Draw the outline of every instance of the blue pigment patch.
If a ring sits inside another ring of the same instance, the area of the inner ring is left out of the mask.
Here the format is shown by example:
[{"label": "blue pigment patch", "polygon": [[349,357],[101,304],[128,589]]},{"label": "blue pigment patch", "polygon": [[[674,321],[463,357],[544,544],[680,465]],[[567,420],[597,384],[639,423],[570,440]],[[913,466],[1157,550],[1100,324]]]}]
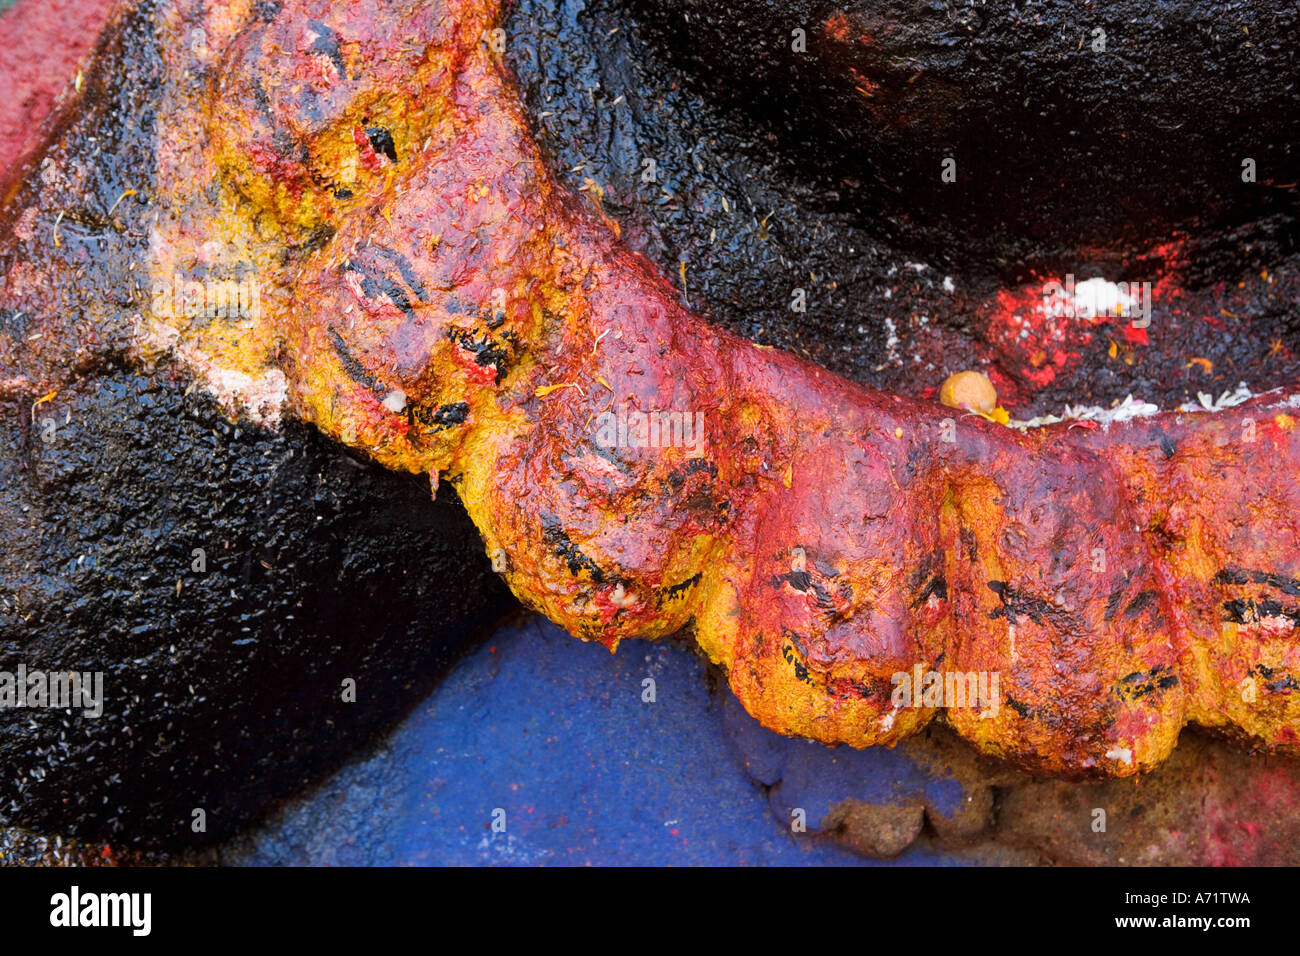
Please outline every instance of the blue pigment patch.
[{"label": "blue pigment patch", "polygon": [[[789,805],[805,806],[810,832],[834,803],[847,796],[887,800],[925,790],[933,803],[960,800],[961,789],[953,780],[931,780],[898,751],[834,749],[770,734],[745,715],[725,688],[715,692],[701,657],[675,645],[627,642],[615,656],[597,644],[583,644],[541,619],[530,618],[503,629],[459,664],[435,693],[412,712],[381,747],[284,811],[279,821],[245,839],[227,862],[254,864],[404,865],[411,864],[872,865],[822,835],[789,833]],[[962,862],[914,845],[898,861],[912,865]],[[655,703],[643,703],[643,680],[654,680]],[[495,810],[505,813],[505,833],[491,831]]]}]

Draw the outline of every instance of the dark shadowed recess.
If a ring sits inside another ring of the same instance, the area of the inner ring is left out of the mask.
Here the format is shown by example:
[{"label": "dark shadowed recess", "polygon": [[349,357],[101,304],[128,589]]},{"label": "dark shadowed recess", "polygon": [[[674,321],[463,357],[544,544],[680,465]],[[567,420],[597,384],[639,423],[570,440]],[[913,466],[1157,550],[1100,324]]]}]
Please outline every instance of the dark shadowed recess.
[{"label": "dark shadowed recess", "polygon": [[[753,341],[790,350],[856,381],[903,394],[931,394],[949,373],[972,367],[1001,372],[1016,417],[1060,411],[1064,404],[1110,404],[1130,393],[1167,408],[1245,383],[1259,392],[1300,375],[1296,235],[1298,101],[1295,4],[1103,4],[1082,13],[1072,4],[858,4],[723,0],[517,0],[507,24],[507,60],[517,76],[537,135],[562,179],[620,225],[624,240],[649,256],[693,308]],[[1157,305],[1148,346],[1112,357],[1106,329],[1046,386],[1018,376],[1033,358],[993,347],[988,330],[999,291],[1065,274],[1144,282],[1175,274],[1179,297]],[[1107,31],[1109,53],[1101,58],[1089,48],[1094,21]],[[1242,184],[1238,151],[1256,159],[1259,182]],[[959,161],[957,183],[941,183],[941,160],[951,154]],[[857,90],[853,70],[871,72],[872,98]],[[790,50],[795,27],[806,30],[807,53]],[[1213,362],[1211,377],[1187,363],[1194,356]],[[796,288],[807,296],[804,312],[791,307]],[[852,39],[875,30],[876,46]]]},{"label": "dark shadowed recess", "polygon": [[[0,670],[104,671],[104,713],[99,719],[56,710],[0,709],[0,797],[6,818],[26,826],[131,844],[199,842],[229,834],[299,787],[318,778],[405,712],[508,605],[507,596],[488,566],[478,535],[450,492],[430,503],[427,482],[355,461],[305,426],[290,424],[279,434],[228,422],[208,399],[181,393],[184,384],[108,368],[59,401],[58,428],[48,442],[28,424],[29,408],[6,405],[0,418],[0,517],[5,546],[0,555]],[[205,809],[207,834],[193,833],[193,809]],[[356,704],[343,701],[346,679],[355,680]]]},{"label": "dark shadowed recess", "polygon": [[[1254,226],[1239,238],[1254,245],[1225,259],[1268,265],[1294,247],[1300,139],[1300,6],[1293,2],[1208,2],[1129,0],[1018,2],[1014,0],[630,0],[648,36],[696,86],[770,134],[797,174],[816,184],[827,207],[847,206],[871,217],[885,236],[914,253],[1019,279],[1027,268],[1070,264],[1080,247],[1092,248],[1113,265],[1123,265],[1126,252],[1166,241],[1175,229],[1201,233]],[[1242,182],[1245,158],[1255,161],[1258,183]],[[941,163],[955,160],[955,182],[944,182]]]}]

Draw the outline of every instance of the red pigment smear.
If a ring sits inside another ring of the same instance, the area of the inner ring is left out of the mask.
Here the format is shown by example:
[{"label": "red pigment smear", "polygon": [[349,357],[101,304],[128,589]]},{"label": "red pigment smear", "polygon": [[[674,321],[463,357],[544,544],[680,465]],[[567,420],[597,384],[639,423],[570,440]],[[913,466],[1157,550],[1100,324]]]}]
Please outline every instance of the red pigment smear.
[{"label": "red pigment smear", "polygon": [[[1072,303],[1049,308],[1043,289],[1052,276],[1041,281],[1014,289],[1002,289],[984,309],[989,318],[985,335],[1000,364],[1011,373],[1014,383],[1034,391],[1052,383],[1061,372],[1074,368],[1080,361],[1084,347],[1090,345],[1099,330],[1106,327],[1130,346],[1149,346],[1149,329],[1134,327],[1131,316],[1100,315],[1092,316],[1074,309]],[[1176,293],[1176,287],[1167,275],[1152,284],[1152,304]],[[1075,289],[1089,277],[1076,277]],[[1064,279],[1059,277],[1055,280],[1064,287]],[[1003,386],[995,381],[1000,395]]]},{"label": "red pigment smear", "polygon": [[284,185],[290,197],[296,200],[300,198],[303,190],[301,164],[294,160],[279,157],[271,147],[258,143],[251,143],[248,148],[249,159],[257,169],[267,174],[278,183]]},{"label": "red pigment smear", "polygon": [[851,25],[847,14],[842,11],[838,11],[827,20],[824,27],[824,32],[827,38],[837,42],[846,44],[851,42],[852,36]]},{"label": "red pigment smear", "polygon": [[1145,346],[1149,345],[1148,333],[1146,328],[1138,328],[1130,324],[1123,326],[1123,336],[1126,342],[1132,344]]},{"label": "red pigment smear", "polygon": [[353,128],[353,139],[359,150],[362,164],[368,171],[376,173],[382,170],[383,164],[364,131],[360,126]]},{"label": "red pigment smear", "polygon": [[0,180],[8,179],[10,171],[26,160],[44,139],[44,124],[56,107],[60,94],[70,89],[79,67],[84,68],[113,5],[112,0],[24,0],[0,17],[0,89],[6,92],[0,99]]},{"label": "red pigment smear", "polygon": [[486,366],[479,364],[477,356],[462,346],[452,353],[457,363],[466,373],[468,377],[473,383],[483,385],[495,384],[497,379],[497,368],[491,365]]}]

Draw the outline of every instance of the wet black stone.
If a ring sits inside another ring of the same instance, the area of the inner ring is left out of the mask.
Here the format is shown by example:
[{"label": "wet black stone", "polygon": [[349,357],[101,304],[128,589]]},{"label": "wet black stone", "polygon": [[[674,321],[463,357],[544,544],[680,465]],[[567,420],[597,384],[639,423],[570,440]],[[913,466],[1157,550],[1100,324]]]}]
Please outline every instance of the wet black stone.
[{"label": "wet black stone", "polygon": [[[1083,7],[1071,0],[987,0],[977,5],[907,0],[629,0],[647,35],[703,96],[741,112],[785,158],[789,172],[815,185],[830,207],[846,206],[869,218],[898,248],[961,268],[980,267],[1011,280],[1028,268],[1069,265],[1081,247],[1093,247],[1113,267],[1123,264],[1125,250],[1164,242],[1175,229],[1196,233],[1253,225],[1244,238],[1263,265],[1294,248],[1294,231],[1276,232],[1276,217],[1294,217],[1300,173],[1300,109],[1295,82],[1300,72],[1300,9],[1295,4],[1112,0]],[[1254,159],[1257,183],[1242,182],[1243,159]],[[956,182],[943,182],[942,162],[956,162]]]},{"label": "wet black stone", "polygon": [[[1111,335],[1100,334],[1048,385],[1026,390],[1010,407],[1015,418],[1059,412],[1065,404],[1110,404],[1130,393],[1165,408],[1247,384],[1258,392],[1300,377],[1300,322],[1292,305],[1300,290],[1297,223],[1300,99],[1295,96],[1297,12],[1260,1],[1235,5],[1117,2],[1083,12],[1063,0],[1022,8],[999,2],[981,5],[976,19],[961,4],[853,4],[859,16],[898,22],[872,54],[891,102],[880,112],[853,86],[852,61],[832,53],[813,31],[837,5],[776,0],[517,0],[507,22],[507,62],[517,76],[535,134],[560,178],[591,203],[599,185],[602,210],[620,224],[624,241],[649,257],[695,311],[753,341],[791,351],[863,384],[911,396],[935,389],[950,373],[974,366],[1018,378],[986,340],[990,303],[999,291],[1056,274],[1154,281],[1176,264],[1183,297],[1156,307],[1149,342],[1129,362],[1107,354]],[[951,142],[970,152],[952,192],[941,192],[936,145]],[[1105,26],[1110,54],[1102,71],[1087,44],[1094,19]],[[1238,152],[1254,157],[1273,185],[1241,183]],[[1240,317],[1222,316],[1224,292],[1245,281],[1247,302],[1230,305]],[[789,31],[803,23],[810,54],[794,56]],[[1163,240],[1182,242],[1183,261],[1166,259]],[[1187,364],[1192,356],[1212,362],[1212,377]],[[805,294],[805,310],[792,309],[797,288]],[[1089,125],[1071,136],[1085,107]]]},{"label": "wet black stone", "polygon": [[[38,409],[38,427],[29,426],[30,406],[8,403],[0,410],[0,669],[104,671],[104,714],[99,720],[52,710],[0,709],[0,812],[12,824],[129,844],[180,844],[225,836],[301,786],[319,779],[417,702],[482,629],[513,605],[491,569],[478,535],[449,489],[431,503],[427,479],[389,472],[355,460],[304,425],[288,424],[281,434],[226,420],[210,399],[183,395],[184,383],[113,369]],[[191,811],[206,809],[207,835],[191,833]],[[342,702],[344,679],[356,680],[357,703]],[[194,571],[195,548],[204,551],[205,571]]]}]

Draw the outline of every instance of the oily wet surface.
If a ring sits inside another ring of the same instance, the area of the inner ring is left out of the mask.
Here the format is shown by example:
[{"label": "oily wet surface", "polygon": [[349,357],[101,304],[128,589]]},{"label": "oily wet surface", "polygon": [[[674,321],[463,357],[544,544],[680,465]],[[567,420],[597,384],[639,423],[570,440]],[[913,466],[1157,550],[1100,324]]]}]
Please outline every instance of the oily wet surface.
[{"label": "oily wet surface", "polygon": [[[718,320],[757,339],[792,349],[863,382],[921,395],[949,371],[993,354],[980,308],[997,289],[991,280],[957,275],[949,293],[936,266],[915,269],[841,214],[811,215],[817,198],[800,185],[782,186],[778,170],[762,163],[762,144],[728,129],[697,100],[674,89],[672,70],[656,69],[652,51],[608,33],[607,23],[572,5],[554,13],[522,5],[507,28],[512,38],[553,25],[556,38],[587,38],[564,55],[591,57],[598,67],[566,69],[552,46],[539,43],[537,75],[556,73],[565,98],[594,104],[600,91],[611,104],[620,94],[639,102],[632,121],[622,132],[602,127],[604,112],[573,107],[556,131],[543,137],[572,186],[583,187],[588,173],[603,193],[602,204],[621,223],[628,241],[648,251],[668,276],[686,275],[683,296]],[[1159,326],[1146,348],[1126,344],[1115,360],[1101,340],[1032,401],[1016,409],[1058,410],[1060,402],[1088,399],[1105,403],[1137,383],[1144,398],[1184,400],[1211,381],[1231,388],[1238,373],[1256,387],[1291,376],[1284,304],[1295,296],[1291,269],[1274,269],[1271,280],[1234,294],[1235,283],[1196,292],[1196,302],[1221,305],[1190,310],[1184,324]],[[675,199],[641,180],[645,141],[669,159],[658,164],[680,176],[669,187]],[[548,106],[520,62],[529,55],[526,40],[511,52],[529,90],[536,123],[545,131]],[[794,281],[806,282],[812,306],[806,314],[789,311]],[[1006,382],[1015,388],[1019,352],[1008,348]],[[591,158],[624,174],[601,174],[599,165],[572,172],[580,159]],[[1208,359],[1213,372],[1181,363],[1188,353]],[[631,77],[634,69],[650,74],[621,86],[603,77]],[[1262,361],[1275,333],[1283,348]],[[518,24],[531,8],[533,20],[525,30]],[[699,209],[717,212],[720,228]],[[230,518],[241,523],[256,517],[241,513]],[[699,153],[700,165],[681,160]],[[603,81],[587,95],[593,77]]]},{"label": "oily wet surface", "polygon": [[[816,177],[814,150],[802,152],[735,106],[732,86],[665,52],[685,31],[693,55],[723,52],[752,38],[728,34],[724,15],[697,29],[683,25],[684,3],[653,14],[610,0],[562,3],[521,0],[506,22],[506,60],[518,77],[536,134],[561,179],[604,211],[630,245],[646,253],[696,311],[754,341],[793,351],[855,381],[902,394],[931,398],[948,373],[979,367],[991,376],[1013,418],[1059,413],[1065,404],[1108,406],[1130,394],[1165,408],[1234,390],[1241,381],[1259,392],[1300,378],[1296,352],[1300,267],[1294,253],[1294,202],[1264,223],[1169,231],[1162,242],[1115,251],[1088,247],[1064,225],[1057,236],[1071,251],[1005,272],[971,257],[953,256],[945,243],[910,230],[902,243],[882,228],[883,208],[845,202]],[[1153,283],[1152,326],[1141,336],[1123,322],[1049,321],[1038,312],[1044,280],[1067,275]],[[775,92],[774,111],[801,109],[785,89]],[[803,290],[806,312],[792,310],[798,288]]]},{"label": "oily wet surface", "polygon": [[[103,36],[98,68],[86,70],[81,100],[47,130],[46,158],[13,187],[4,215],[6,306],[0,313],[0,537],[0,671],[103,672],[103,715],[93,719],[73,710],[7,708],[0,712],[0,755],[9,771],[0,784],[0,812],[9,824],[126,848],[211,842],[227,836],[303,785],[319,779],[361,742],[382,731],[433,686],[441,672],[512,602],[483,555],[482,542],[450,490],[431,503],[429,483],[358,461],[305,425],[289,423],[274,431],[229,416],[186,372],[127,359],[128,343],[148,293],[148,214],[154,170],[158,57],[150,4],[144,4]],[[41,845],[16,836],[15,855],[41,855]],[[344,681],[356,681],[355,704],[343,702]],[[194,828],[194,810],[204,810],[206,830]],[[56,74],[47,84],[56,90],[69,79]]]},{"label": "oily wet surface", "polygon": [[[965,5],[911,0],[631,0],[656,48],[665,52],[704,100],[726,103],[771,139],[793,177],[815,183],[827,208],[851,208],[902,248],[1013,282],[1034,267],[1068,267],[1089,248],[1113,270],[1137,251],[1165,242],[1175,229],[1198,241],[1210,233],[1241,230],[1234,250],[1203,247],[1194,268],[1212,280],[1233,264],[1270,265],[1295,248],[1295,229],[1278,229],[1277,217],[1294,221],[1299,159],[1291,148],[1300,131],[1295,95],[1297,12],[1292,5],[1108,0],[1082,7],[1067,0],[1047,0],[1028,6],[1007,0]],[[1253,183],[1241,176],[1245,164],[1255,171]]]},{"label": "oily wet surface", "polygon": [[[450,491],[431,503],[427,483],[357,462],[303,425],[290,424],[279,434],[228,422],[212,402],[168,379],[107,370],[81,388],[58,396],[53,430],[31,430],[30,408],[7,404],[0,419],[0,512],[8,516],[0,565],[0,669],[104,671],[104,713],[98,720],[56,710],[0,710],[0,756],[10,770],[2,782],[5,810],[16,823],[123,844],[202,841],[228,835],[275,800],[316,778],[430,690],[444,670],[508,604],[470,524]],[[207,834],[194,836],[187,822],[194,808],[207,808]],[[341,700],[347,679],[356,681],[356,704]]]}]

